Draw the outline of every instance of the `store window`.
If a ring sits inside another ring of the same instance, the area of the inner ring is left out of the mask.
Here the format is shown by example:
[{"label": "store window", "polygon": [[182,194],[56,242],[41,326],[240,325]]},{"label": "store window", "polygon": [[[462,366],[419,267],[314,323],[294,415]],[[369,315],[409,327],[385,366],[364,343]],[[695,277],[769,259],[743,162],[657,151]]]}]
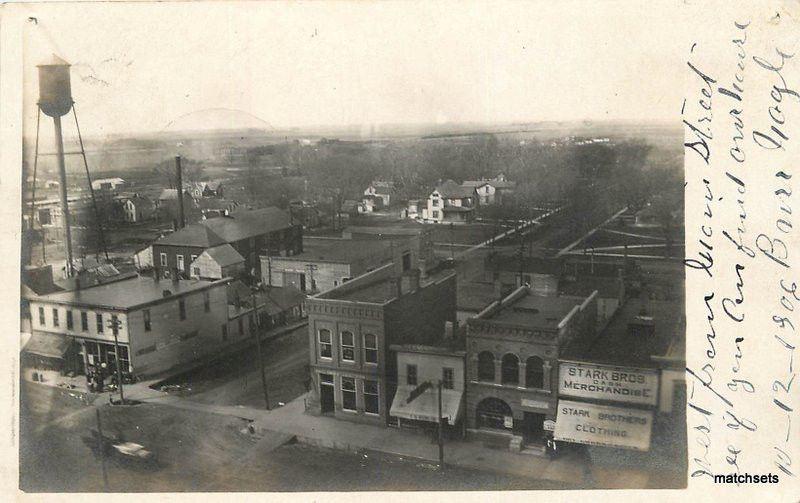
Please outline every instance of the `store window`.
[{"label": "store window", "polygon": [[379,394],[377,381],[364,380],[364,389],[363,393],[364,399],[364,409],[366,413],[375,414],[379,414]]},{"label": "store window", "polygon": [[341,353],[343,361],[348,361],[353,362],[355,359],[355,353],[354,336],[352,332],[347,331],[343,331],[341,334]]},{"label": "store window", "polygon": [[104,331],[103,317],[102,314],[97,313],[99,314],[96,314],[96,330],[98,334],[103,333]]},{"label": "store window", "polygon": [[377,339],[374,334],[364,334],[364,362],[372,364],[377,364],[378,360]]},{"label": "store window", "polygon": [[324,358],[328,359],[332,358],[332,347],[331,334],[330,330],[322,329],[318,331],[319,350],[319,354],[320,358]]},{"label": "store window", "polygon": [[85,332],[88,331],[88,315],[85,311],[80,313],[81,323],[81,330]]},{"label": "store window", "polygon": [[351,377],[341,377],[342,403],[343,410],[356,411],[356,396],[355,379]]},{"label": "store window", "polygon": [[39,307],[38,309],[39,323],[42,327],[46,325],[45,314],[45,310],[43,307]]},{"label": "store window", "polygon": [[73,313],[69,308],[66,312],[67,329],[69,330],[73,330],[74,326]]}]

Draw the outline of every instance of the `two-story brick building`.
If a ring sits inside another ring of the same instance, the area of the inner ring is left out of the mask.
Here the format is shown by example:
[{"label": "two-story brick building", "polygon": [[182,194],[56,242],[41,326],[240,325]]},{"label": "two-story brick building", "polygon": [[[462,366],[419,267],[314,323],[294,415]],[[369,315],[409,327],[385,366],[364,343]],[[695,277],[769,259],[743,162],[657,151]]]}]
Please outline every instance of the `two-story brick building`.
[{"label": "two-story brick building", "polygon": [[[38,296],[30,300],[31,322],[31,339],[51,342],[68,341],[71,354],[63,354],[62,358],[71,371],[83,373],[88,366],[105,363],[114,369],[119,356],[122,371],[138,376],[153,375],[175,366],[215,352],[227,343],[228,306],[226,292],[227,279],[210,282],[194,280],[167,280],[136,276],[114,282]],[[115,332],[120,352],[116,355]]]},{"label": "two-story brick building", "polygon": [[207,249],[229,243],[244,259],[245,271],[254,271],[256,276],[260,276],[260,255],[272,255],[291,256],[303,251],[302,225],[291,221],[289,214],[275,207],[270,207],[257,210],[243,210],[221,217],[208,219],[196,224],[189,225],[173,233],[159,239],[153,243],[153,254],[154,266],[163,272],[178,270],[183,277],[189,277],[191,264]]},{"label": "two-story brick building", "polygon": [[557,373],[559,353],[562,347],[580,334],[594,330],[596,313],[596,294],[585,297],[551,297],[535,296],[529,286],[522,286],[501,300],[492,303],[476,316],[467,320],[467,400],[466,415],[468,430],[475,436],[495,440],[517,451],[525,444],[536,446],[543,444],[545,431],[555,421],[557,405]]},{"label": "two-story brick building", "polygon": [[309,322],[310,367],[313,386],[307,402],[308,411],[315,414],[329,414],[340,419],[386,425],[389,417],[389,406],[396,390],[396,358],[389,348],[393,344],[433,344],[441,339],[447,322],[454,322],[456,318],[455,294],[456,282],[455,275],[450,272],[421,282],[418,271],[404,274],[398,265],[391,263],[345,283],[329,291],[307,299],[306,306]]}]

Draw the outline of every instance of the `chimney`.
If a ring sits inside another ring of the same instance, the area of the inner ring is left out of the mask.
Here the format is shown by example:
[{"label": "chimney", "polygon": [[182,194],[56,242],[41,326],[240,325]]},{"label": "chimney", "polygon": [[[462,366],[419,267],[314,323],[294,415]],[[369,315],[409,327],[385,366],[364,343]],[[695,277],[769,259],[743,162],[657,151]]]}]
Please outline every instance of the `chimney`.
[{"label": "chimney", "polygon": [[450,340],[454,338],[457,332],[458,328],[458,321],[446,321],[445,324],[444,340]]},{"label": "chimney", "polygon": [[181,164],[181,157],[176,155],[175,161],[177,188],[178,216],[178,220],[177,224],[179,229],[185,228],[185,221],[183,201],[182,171]]}]

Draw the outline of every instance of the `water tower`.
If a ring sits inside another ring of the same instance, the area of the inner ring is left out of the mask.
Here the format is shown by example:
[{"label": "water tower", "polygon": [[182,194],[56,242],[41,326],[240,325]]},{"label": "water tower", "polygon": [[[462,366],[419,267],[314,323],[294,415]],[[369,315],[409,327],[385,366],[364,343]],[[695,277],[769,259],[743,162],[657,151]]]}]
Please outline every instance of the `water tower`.
[{"label": "water tower", "polygon": [[38,108],[46,115],[53,118],[55,137],[56,153],[59,175],[60,202],[65,241],[66,257],[66,276],[72,276],[73,260],[69,210],[67,198],[67,183],[61,121],[61,117],[65,115],[72,109],[73,103],[71,94],[70,73],[70,64],[58,57],[53,55],[49,61],[38,66],[39,80],[39,95]]}]

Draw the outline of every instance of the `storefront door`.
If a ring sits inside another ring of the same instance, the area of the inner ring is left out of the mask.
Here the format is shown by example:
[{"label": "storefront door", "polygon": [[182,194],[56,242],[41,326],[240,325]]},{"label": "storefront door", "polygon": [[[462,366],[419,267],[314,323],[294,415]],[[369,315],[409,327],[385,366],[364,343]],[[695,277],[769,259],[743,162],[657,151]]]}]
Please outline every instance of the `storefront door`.
[{"label": "storefront door", "polygon": [[320,374],[320,394],[321,412],[322,414],[333,413],[335,408],[334,401],[334,389],[333,376],[329,374]]},{"label": "storefront door", "polygon": [[526,442],[535,443],[541,443],[543,438],[544,429],[543,426],[545,418],[544,414],[533,413],[529,412],[524,412],[523,423],[523,437]]}]

